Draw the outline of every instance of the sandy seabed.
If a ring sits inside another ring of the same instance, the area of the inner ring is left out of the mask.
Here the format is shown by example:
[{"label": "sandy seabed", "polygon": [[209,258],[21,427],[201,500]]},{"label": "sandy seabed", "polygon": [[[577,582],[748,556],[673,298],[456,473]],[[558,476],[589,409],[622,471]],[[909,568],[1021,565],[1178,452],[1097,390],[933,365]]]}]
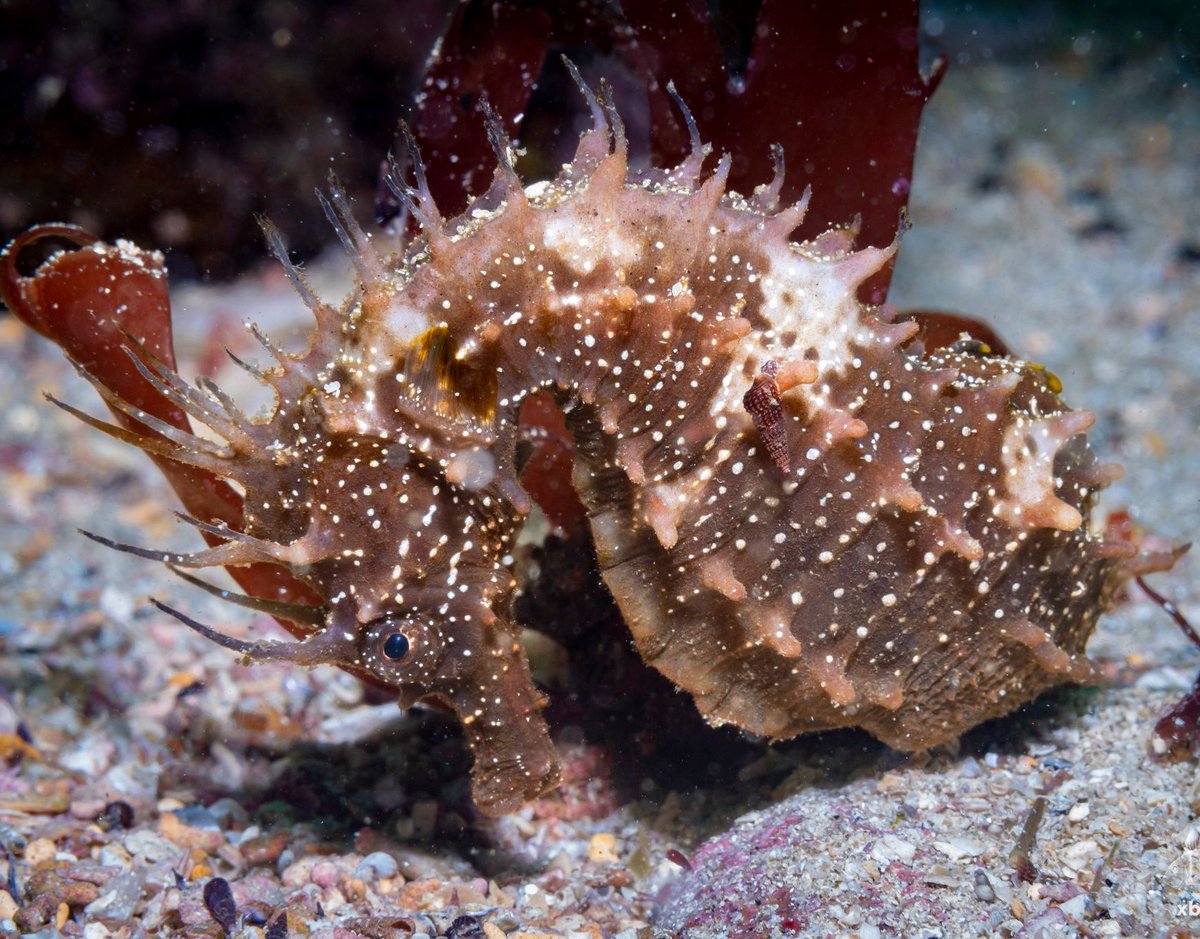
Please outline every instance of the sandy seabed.
[{"label": "sandy seabed", "polygon": [[[202,891],[213,876],[227,880],[241,921],[230,934],[255,937],[285,908],[291,935],[515,937],[936,936],[1168,936],[1200,931],[1200,854],[1195,763],[1151,756],[1154,717],[1191,685],[1200,657],[1159,609],[1136,592],[1104,619],[1089,649],[1107,680],[1101,688],[1057,691],[1017,715],[968,734],[958,750],[910,760],[849,731],[773,748],[744,746],[695,752],[693,773],[647,770],[641,783],[614,785],[611,767],[620,760],[570,726],[557,728],[569,771],[565,789],[505,819],[485,823],[468,810],[463,749],[443,720],[373,701],[353,679],[331,670],[249,669],[147,606],[151,593],[217,624],[251,620],[178,582],[159,566],[105,550],[74,533],[81,526],[137,543],[182,547],[192,543],[171,515],[172,499],[146,459],[88,430],[40,399],[43,388],[99,414],[98,404],[57,353],[8,319],[0,320],[0,582],[0,928],[52,936],[221,936]],[[1104,493],[1102,512],[1127,508],[1146,530],[1182,541],[1200,534],[1200,167],[1200,98],[1164,57],[1099,66],[1101,48],[1030,61],[955,65],[926,113],[907,234],[891,298],[900,307],[959,310],[992,322],[1015,350],[1060,375],[1068,403],[1096,411],[1093,448],[1126,466],[1126,478]],[[239,322],[249,316],[286,338],[298,305],[278,272],[266,270],[227,287],[183,286],[174,296],[183,371],[221,367],[220,344],[246,349]],[[1195,558],[1186,558],[1155,584],[1198,621]],[[1015,878],[1012,854],[1036,799],[1046,808],[1031,850],[1031,882]]]}]

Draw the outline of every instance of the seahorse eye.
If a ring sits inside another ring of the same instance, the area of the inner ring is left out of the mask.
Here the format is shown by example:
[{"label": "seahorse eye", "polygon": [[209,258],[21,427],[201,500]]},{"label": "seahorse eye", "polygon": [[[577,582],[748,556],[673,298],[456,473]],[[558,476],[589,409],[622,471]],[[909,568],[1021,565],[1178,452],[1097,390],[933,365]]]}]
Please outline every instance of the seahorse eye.
[{"label": "seahorse eye", "polygon": [[362,648],[362,664],[375,668],[380,676],[386,679],[402,679],[406,682],[420,684],[430,679],[439,666],[444,656],[444,647],[436,627],[423,618],[403,612],[396,612],[379,617],[370,623]]},{"label": "seahorse eye", "polygon": [[382,641],[381,650],[384,657],[390,661],[397,662],[404,660],[408,655],[411,649],[410,639],[402,632],[396,631],[387,635]]}]

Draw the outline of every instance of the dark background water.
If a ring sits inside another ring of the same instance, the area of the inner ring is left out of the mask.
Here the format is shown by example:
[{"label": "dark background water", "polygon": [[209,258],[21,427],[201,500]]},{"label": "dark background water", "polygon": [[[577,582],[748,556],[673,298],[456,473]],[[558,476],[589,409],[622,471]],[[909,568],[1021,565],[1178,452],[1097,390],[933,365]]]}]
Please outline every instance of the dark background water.
[{"label": "dark background water", "polygon": [[[315,254],[331,237],[311,193],[334,167],[361,204],[371,205],[381,158],[395,145],[397,118],[411,115],[424,63],[455,6],[455,0],[358,0],[342,3],[231,0],[164,4],[148,0],[88,0],[54,3],[37,0],[0,2],[0,96],[6,118],[0,126],[0,239],[6,240],[30,224],[61,219],[81,224],[105,238],[122,237],[166,249],[173,275],[225,278],[262,259],[264,253],[255,215],[266,212],[282,227],[300,259]],[[1200,37],[1200,14],[1194,4],[1164,0],[1104,2],[923,4],[922,25],[926,61],[940,51],[959,69],[998,59],[1037,60],[1075,53],[1112,70],[1132,58],[1159,58],[1182,77],[1191,74]],[[759,4],[709,1],[729,65],[745,58]],[[616,5],[593,1],[597,15],[609,15]]]}]

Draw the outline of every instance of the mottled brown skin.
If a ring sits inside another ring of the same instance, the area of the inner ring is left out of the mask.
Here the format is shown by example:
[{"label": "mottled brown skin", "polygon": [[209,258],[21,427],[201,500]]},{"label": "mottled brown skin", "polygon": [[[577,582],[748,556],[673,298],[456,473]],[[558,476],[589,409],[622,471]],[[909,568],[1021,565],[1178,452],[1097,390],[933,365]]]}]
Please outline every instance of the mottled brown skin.
[{"label": "mottled brown skin", "polygon": [[[214,388],[181,391],[171,370],[146,360],[145,370],[185,410],[223,435],[227,446],[185,438],[141,441],[147,450],[240,482],[247,492],[241,531],[192,521],[223,544],[189,556],[134,550],[184,567],[270,563],[285,567],[324,602],[302,643],[249,643],[224,637],[178,613],[189,625],[252,659],[349,665],[397,689],[403,704],[429,697],[450,706],[465,723],[475,754],[474,797],[485,812],[505,813],[555,784],[559,768],[509,610],[515,586],[507,555],[530,503],[515,468],[518,410],[530,394],[548,390],[560,404],[578,449],[572,481],[588,511],[602,572],[644,659],[693,696],[704,717],[775,739],[827,728],[860,725],[897,749],[921,750],[943,742],[1063,681],[1089,678],[1085,641],[1122,578],[1169,562],[1101,541],[1087,527],[1095,494],[1117,471],[1097,463],[1082,437],[1093,415],[1065,408],[1043,370],[968,342],[927,353],[911,344],[917,326],[857,303],[858,286],[888,263],[896,248],[852,251],[844,232],[802,246],[787,243],[806,206],[778,207],[782,173],[747,199],[726,192],[727,159],[706,175],[701,145],[676,169],[630,173],[619,118],[587,92],[596,124],[555,182],[525,189],[514,174],[498,123],[490,128],[500,162],[492,188],[460,220],[443,220],[418,168],[415,189],[395,175],[390,182],[425,228],[403,258],[380,260],[336,189],[326,209],[359,272],[360,285],[340,309],[314,298],[295,269],[286,268],[317,319],[308,351],[297,356],[276,352],[277,365],[262,376],[279,396],[273,415],[250,421]],[[279,257],[288,264],[277,232],[267,230]]]}]

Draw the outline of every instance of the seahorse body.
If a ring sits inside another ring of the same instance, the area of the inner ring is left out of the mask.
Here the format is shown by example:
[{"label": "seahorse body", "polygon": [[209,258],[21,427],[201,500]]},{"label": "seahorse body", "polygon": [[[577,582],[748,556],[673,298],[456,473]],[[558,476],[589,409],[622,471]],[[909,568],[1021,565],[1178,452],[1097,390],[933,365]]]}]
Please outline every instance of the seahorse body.
[{"label": "seahorse body", "polygon": [[307,349],[262,374],[279,396],[272,415],[252,421],[213,387],[200,394],[148,359],[142,367],[178,405],[225,437],[224,447],[179,433],[139,445],[237,481],[247,491],[244,532],[197,524],[226,540],[216,548],[166,559],[187,567],[267,561],[285,566],[323,598],[311,636],[300,643],[241,643],[195,627],[250,657],[351,665],[397,687],[404,702],[432,697],[452,706],[466,726],[476,754],[475,797],[485,811],[506,812],[556,783],[558,766],[509,612],[515,585],[506,559],[529,504],[514,467],[517,411],[525,396],[548,389],[563,407],[579,450],[572,479],[589,512],[602,572],[645,660],[692,694],[705,717],[774,739],[856,724],[900,750],[926,749],[1029,700],[1050,685],[1091,675],[1083,646],[1131,562],[1131,549],[1101,542],[1087,526],[1095,494],[1118,470],[1097,463],[1083,436],[1094,416],[1064,406],[1042,370],[1016,359],[983,355],[972,345],[930,353],[910,344],[916,327],[856,301],[856,287],[891,258],[897,246],[854,250],[844,232],[799,245],[788,241],[806,205],[778,206],[782,174],[747,198],[726,191],[727,158],[706,175],[701,145],[674,170],[630,171],[618,116],[590,96],[595,123],[557,179],[524,188],[494,127],[499,164],[493,188],[459,219],[442,220],[417,167],[417,187],[392,179],[424,230],[401,259],[381,260],[336,189],[325,206],[359,271],[359,286],[340,308],[316,299],[268,232],[317,322]]}]

